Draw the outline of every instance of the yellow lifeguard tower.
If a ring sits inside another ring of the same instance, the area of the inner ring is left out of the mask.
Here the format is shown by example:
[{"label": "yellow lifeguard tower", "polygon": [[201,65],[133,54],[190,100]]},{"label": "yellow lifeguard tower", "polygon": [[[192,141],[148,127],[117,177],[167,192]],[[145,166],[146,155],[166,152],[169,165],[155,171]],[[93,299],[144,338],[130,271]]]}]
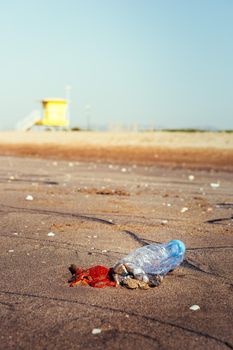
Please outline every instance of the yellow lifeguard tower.
[{"label": "yellow lifeguard tower", "polygon": [[68,127],[69,125],[68,112],[68,101],[65,99],[45,99],[40,102],[42,102],[43,110],[43,116],[41,120],[36,121],[35,125],[47,126],[56,127]]}]

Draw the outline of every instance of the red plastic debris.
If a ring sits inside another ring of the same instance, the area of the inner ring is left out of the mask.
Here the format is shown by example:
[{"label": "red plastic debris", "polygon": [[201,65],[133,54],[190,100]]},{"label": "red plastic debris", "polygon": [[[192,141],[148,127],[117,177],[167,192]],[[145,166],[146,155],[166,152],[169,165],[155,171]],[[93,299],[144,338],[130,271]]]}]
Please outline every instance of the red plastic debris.
[{"label": "red plastic debris", "polygon": [[71,265],[70,270],[73,275],[71,279],[69,281],[69,286],[72,287],[76,285],[81,285],[85,286],[88,285],[95,288],[104,288],[109,286],[114,287],[116,286],[116,282],[113,280],[112,273],[112,268],[108,268],[100,265],[88,268],[88,269],[77,268],[73,265]]}]

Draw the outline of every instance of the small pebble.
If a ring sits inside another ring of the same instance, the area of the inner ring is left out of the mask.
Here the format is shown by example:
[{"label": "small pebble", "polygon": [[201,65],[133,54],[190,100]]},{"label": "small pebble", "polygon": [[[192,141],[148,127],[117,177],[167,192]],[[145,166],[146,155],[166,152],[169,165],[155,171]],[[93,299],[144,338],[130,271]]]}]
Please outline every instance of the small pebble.
[{"label": "small pebble", "polygon": [[27,195],[25,198],[26,200],[31,201],[34,199],[32,195]]},{"label": "small pebble", "polygon": [[121,171],[122,172],[126,172],[128,170],[126,168],[122,168]]},{"label": "small pebble", "polygon": [[196,304],[192,305],[189,309],[193,311],[195,311],[200,310],[200,306],[198,305],[194,305]]},{"label": "small pebble", "polygon": [[190,181],[193,181],[195,177],[193,176],[195,175],[189,175],[188,178]]},{"label": "small pebble", "polygon": [[101,333],[101,329],[99,328],[96,328],[92,329],[92,334],[95,335],[100,334]]},{"label": "small pebble", "polygon": [[56,236],[55,235],[55,233],[51,232],[50,231],[47,235],[47,236],[52,237]]},{"label": "small pebble", "polygon": [[221,185],[218,183],[212,183],[209,185],[213,188],[217,188]]}]

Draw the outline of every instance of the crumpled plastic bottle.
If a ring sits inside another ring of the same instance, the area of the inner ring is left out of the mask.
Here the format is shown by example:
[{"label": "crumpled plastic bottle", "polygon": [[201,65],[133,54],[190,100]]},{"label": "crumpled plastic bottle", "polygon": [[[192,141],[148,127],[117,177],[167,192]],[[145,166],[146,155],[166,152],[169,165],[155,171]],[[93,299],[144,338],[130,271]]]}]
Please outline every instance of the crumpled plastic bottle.
[{"label": "crumpled plastic bottle", "polygon": [[179,240],[172,240],[167,243],[161,244],[152,244],[141,247],[135,250],[122,259],[117,262],[113,269],[116,275],[123,277],[132,276],[136,279],[149,283],[150,276],[157,275],[164,277],[169,271],[173,270],[180,265],[184,258],[186,249],[184,243]]}]

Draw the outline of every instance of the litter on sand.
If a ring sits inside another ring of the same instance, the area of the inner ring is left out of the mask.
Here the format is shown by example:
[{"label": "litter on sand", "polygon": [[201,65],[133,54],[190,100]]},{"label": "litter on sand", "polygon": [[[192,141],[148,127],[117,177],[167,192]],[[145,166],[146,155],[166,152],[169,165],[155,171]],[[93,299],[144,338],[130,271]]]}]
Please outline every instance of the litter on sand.
[{"label": "litter on sand", "polygon": [[99,328],[96,328],[92,329],[92,334],[95,335],[100,334],[101,333],[101,329]]},{"label": "litter on sand", "polygon": [[86,286],[88,285],[95,288],[103,288],[109,286],[116,286],[116,283],[113,278],[113,273],[112,268],[108,268],[104,266],[100,265],[94,266],[87,269],[83,269],[78,267],[73,264],[69,267],[69,269],[72,275],[71,279],[68,280],[70,287],[72,287],[78,285]]},{"label": "litter on sand", "polygon": [[70,287],[73,287],[77,285],[86,286],[90,286],[96,288],[115,287],[120,285],[132,289],[148,289],[151,287],[155,287],[160,285],[165,275],[179,266],[182,262],[184,258],[186,248],[183,242],[178,240],[172,240],[167,243],[161,244],[156,243],[144,246],[135,250],[122,259],[117,262],[114,266],[110,268],[100,265],[94,266],[87,269],[84,269],[73,264],[69,268],[72,275],[68,282]]}]

